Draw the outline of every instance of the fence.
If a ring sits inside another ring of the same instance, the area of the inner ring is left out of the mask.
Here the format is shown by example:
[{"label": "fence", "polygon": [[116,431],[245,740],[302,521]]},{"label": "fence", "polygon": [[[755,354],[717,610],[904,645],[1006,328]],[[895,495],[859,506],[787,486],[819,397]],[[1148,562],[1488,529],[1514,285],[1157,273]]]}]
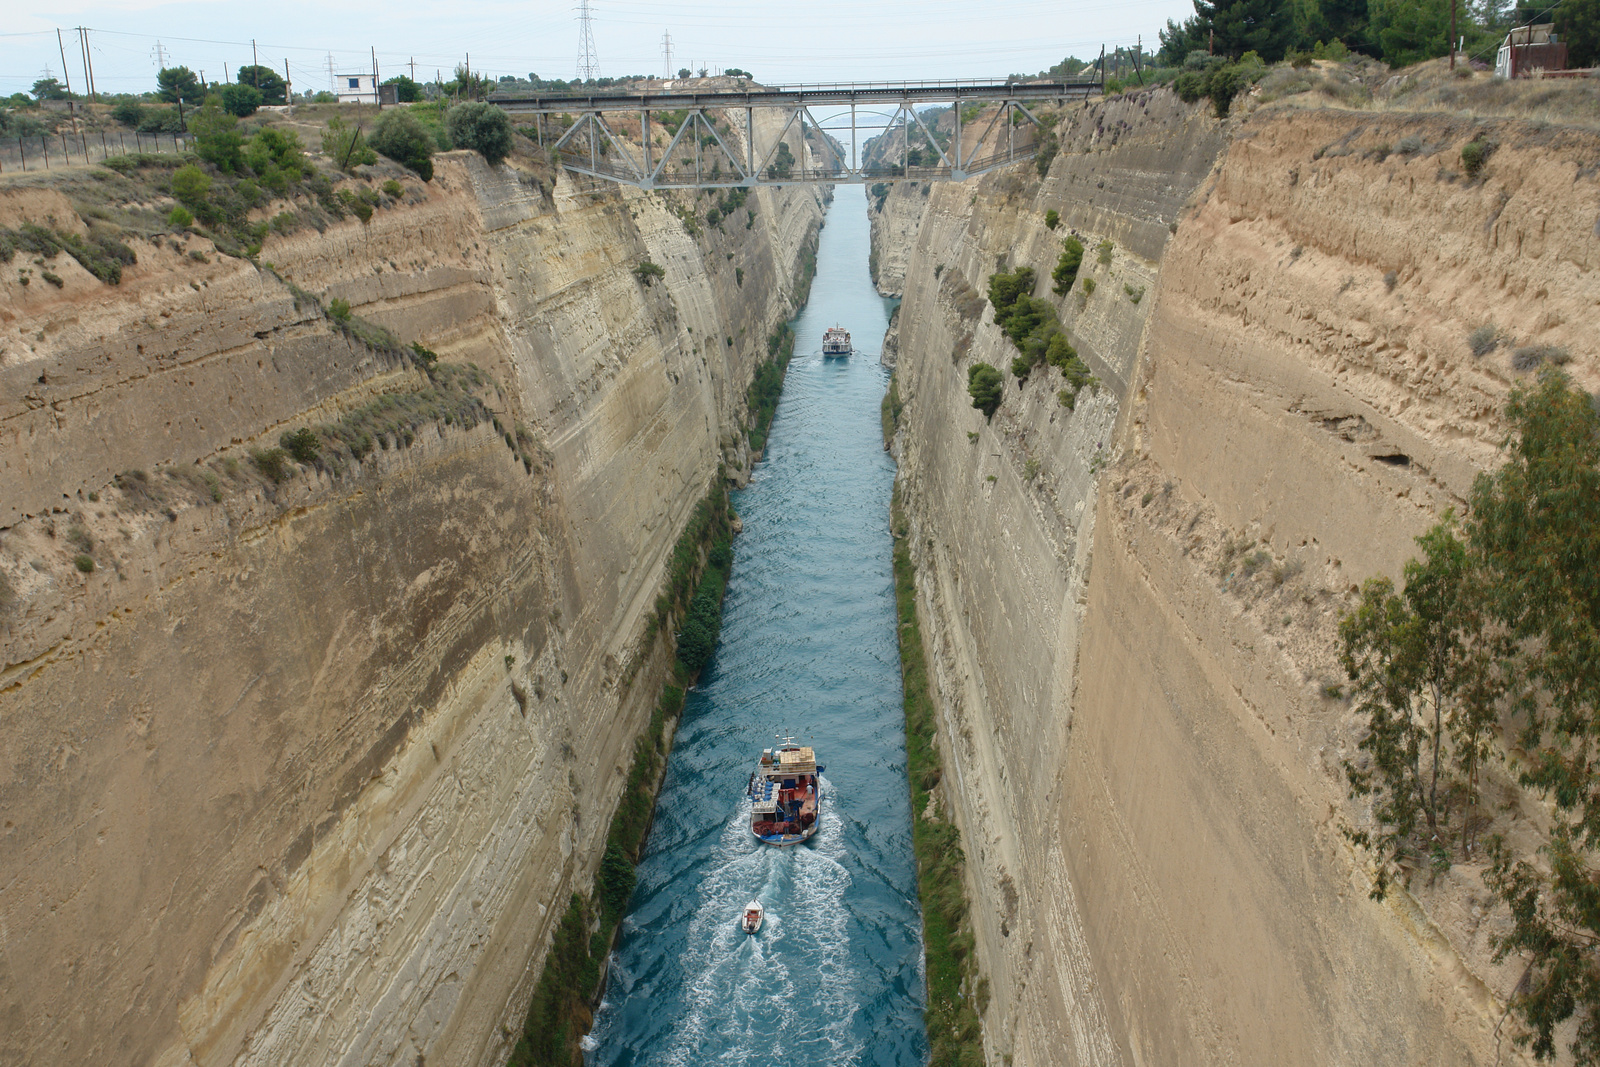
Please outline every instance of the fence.
[{"label": "fence", "polygon": [[82,130],[71,132],[64,129],[50,134],[0,139],[0,173],[29,172],[95,163],[113,156],[141,153],[181,154],[190,150],[193,138],[183,133],[141,133],[133,131]]}]

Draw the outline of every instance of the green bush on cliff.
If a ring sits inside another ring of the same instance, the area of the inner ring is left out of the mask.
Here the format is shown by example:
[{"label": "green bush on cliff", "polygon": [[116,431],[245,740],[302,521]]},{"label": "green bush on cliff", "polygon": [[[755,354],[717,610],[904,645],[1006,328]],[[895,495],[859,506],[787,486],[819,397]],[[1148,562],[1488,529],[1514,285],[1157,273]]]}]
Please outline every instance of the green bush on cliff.
[{"label": "green bush on cliff", "polygon": [[987,363],[980,362],[973,365],[968,372],[969,381],[968,390],[972,400],[972,406],[985,414],[986,418],[991,418],[1001,402],[1004,389],[1004,380],[999,370]]},{"label": "green bush on cliff", "polygon": [[1052,273],[1053,291],[1059,295],[1066,295],[1070,290],[1078,275],[1085,251],[1083,243],[1075,236],[1069,236],[1063,242],[1064,248]]},{"label": "green bush on cliff", "polygon": [[409,109],[394,109],[384,113],[378,120],[374,128],[370,143],[376,151],[413,171],[424,181],[431,181],[433,170],[431,159],[436,144],[434,136]]}]

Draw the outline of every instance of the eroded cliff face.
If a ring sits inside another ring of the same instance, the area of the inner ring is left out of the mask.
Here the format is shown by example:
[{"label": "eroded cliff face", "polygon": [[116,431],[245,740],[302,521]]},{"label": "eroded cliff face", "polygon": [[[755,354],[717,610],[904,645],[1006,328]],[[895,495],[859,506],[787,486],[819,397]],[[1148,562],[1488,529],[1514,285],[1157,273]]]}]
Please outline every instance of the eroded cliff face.
[{"label": "eroded cliff face", "polygon": [[[0,563],[10,596],[0,607],[0,713],[7,739],[1,773],[0,1058],[9,1063],[497,1063],[518,1032],[549,935],[571,892],[588,887],[636,734],[648,719],[670,654],[648,623],[670,548],[724,459],[747,463],[739,430],[746,388],[773,326],[791,311],[823,205],[815,191],[754,192],[754,223],[692,237],[664,199],[630,192],[580,190],[461,153],[440,158],[436,180],[370,220],[268,241],[260,256],[281,276],[208,253],[205,243],[138,245],[140,261],[113,290],[58,256],[62,287],[0,282],[5,335],[0,376]],[[385,408],[431,388],[420,367],[342,336],[285,281],[478,371],[493,423],[427,418],[409,442],[382,433],[365,459],[326,470],[308,464],[278,485],[248,459],[289,429]],[[11,188],[0,202],[8,218],[77,218],[49,189]],[[646,287],[631,270],[646,257],[666,269],[662,282]]]},{"label": "eroded cliff face", "polygon": [[[1484,127],[1437,117],[1333,111],[1260,112],[1225,134],[1208,116],[1160,92],[1066,112],[1060,154],[1043,183],[1020,171],[933,191],[907,259],[897,375],[904,408],[897,443],[946,763],[942,809],[963,829],[981,970],[993,983],[984,1036],[991,1063],[1489,1063],[1521,1055],[1493,1035],[1521,965],[1492,963],[1488,938],[1501,924],[1472,860],[1374,903],[1367,860],[1340,832],[1370,826],[1370,813],[1348,800],[1340,761],[1355,749],[1352,712],[1325,687],[1343,680],[1335,659],[1336,621],[1355,584],[1416,554],[1411,538],[1461,501],[1475,473],[1497,463],[1503,401],[1515,379],[1506,347],[1474,359],[1466,334],[1488,321],[1516,340],[1565,346],[1578,384],[1600,385],[1600,357],[1590,328],[1600,296],[1596,140],[1591,134],[1492,124],[1499,148],[1480,183],[1459,176],[1459,147]],[[1060,373],[1039,367],[1024,385],[1011,378],[992,422],[970,407],[966,368],[979,359],[1005,369],[1015,353],[981,295],[992,270],[1030,264],[1103,388],[1059,405]],[[1081,234],[1095,293],[1050,294],[1049,275],[1067,228]],[[1499,817],[1506,833],[1526,833],[1526,818],[1513,803]],[[1048,208],[1063,219],[1054,234],[1042,225]]]}]

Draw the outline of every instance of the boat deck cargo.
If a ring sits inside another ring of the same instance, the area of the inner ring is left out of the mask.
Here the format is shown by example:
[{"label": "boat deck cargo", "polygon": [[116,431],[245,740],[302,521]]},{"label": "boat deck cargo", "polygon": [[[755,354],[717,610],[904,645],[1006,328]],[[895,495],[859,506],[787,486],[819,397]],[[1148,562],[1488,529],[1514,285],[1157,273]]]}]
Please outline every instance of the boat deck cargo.
[{"label": "boat deck cargo", "polygon": [[808,839],[816,833],[820,799],[820,775],[824,769],[817,765],[812,747],[787,744],[781,748],[764,750],[757,768],[751,776],[747,791],[752,801],[751,831],[761,841],[779,846],[799,843]]}]

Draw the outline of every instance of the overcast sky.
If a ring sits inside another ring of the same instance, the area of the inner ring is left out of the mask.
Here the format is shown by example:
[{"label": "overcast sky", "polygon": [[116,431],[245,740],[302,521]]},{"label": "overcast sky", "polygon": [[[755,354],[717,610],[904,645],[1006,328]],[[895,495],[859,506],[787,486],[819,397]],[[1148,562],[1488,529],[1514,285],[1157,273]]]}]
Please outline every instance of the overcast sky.
[{"label": "overcast sky", "polygon": [[[329,87],[329,53],[338,72],[369,70],[374,46],[383,78],[415,69],[419,81],[450,71],[470,54],[472,68],[495,75],[536,73],[546,78],[575,76],[579,42],[576,0],[388,0],[359,4],[297,0],[182,2],[155,0],[0,0],[0,95],[26,90],[47,71],[60,79],[63,67],[55,30],[64,29],[67,74],[75,91],[82,89],[82,58],[75,26],[88,26],[96,88],[105,93],[153,89],[158,42],[168,65],[184,64],[212,79],[251,61],[250,38],[256,38],[260,61],[281,71],[287,59],[296,90]],[[662,33],[671,32],[673,66],[741,67],[766,83],[967,78],[1038,72],[1070,54],[1092,59],[1102,44],[1132,46],[1141,32],[1147,49],[1168,17],[1181,19],[1194,11],[1189,0],[1018,0],[996,6],[977,0],[882,0],[878,2],[749,0],[715,3],[656,0],[592,0],[593,27],[601,76],[662,73]]]}]

